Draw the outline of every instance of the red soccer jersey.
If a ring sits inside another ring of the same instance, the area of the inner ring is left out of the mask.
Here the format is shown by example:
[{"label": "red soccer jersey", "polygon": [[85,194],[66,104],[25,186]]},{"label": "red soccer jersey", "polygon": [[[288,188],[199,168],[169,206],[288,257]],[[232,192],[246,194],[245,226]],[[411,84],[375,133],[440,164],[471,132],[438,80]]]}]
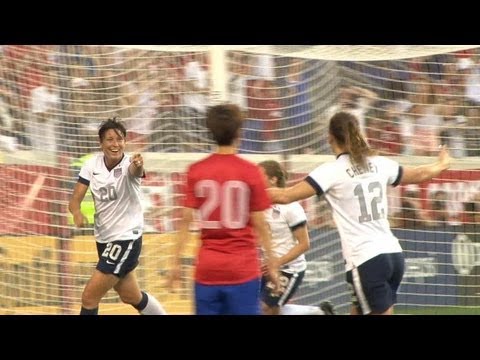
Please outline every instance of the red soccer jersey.
[{"label": "red soccer jersey", "polygon": [[260,276],[260,269],[257,237],[254,233],[250,219],[250,212],[266,210],[271,204],[267,194],[263,176],[258,166],[233,154],[212,154],[205,159],[192,164],[187,173],[187,182],[185,202],[186,207],[198,209],[201,231],[201,244],[197,259],[195,275],[196,281],[203,284],[237,284],[246,282]]}]

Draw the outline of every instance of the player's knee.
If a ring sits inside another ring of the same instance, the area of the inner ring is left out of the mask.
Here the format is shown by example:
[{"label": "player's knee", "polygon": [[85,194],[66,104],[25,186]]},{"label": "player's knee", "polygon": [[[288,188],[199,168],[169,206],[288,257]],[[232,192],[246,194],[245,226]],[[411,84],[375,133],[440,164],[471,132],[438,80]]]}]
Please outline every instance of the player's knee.
[{"label": "player's knee", "polygon": [[123,303],[131,305],[136,305],[141,301],[142,297],[141,293],[138,293],[138,294],[127,292],[129,293],[119,293],[120,298]]},{"label": "player's knee", "polygon": [[85,289],[82,294],[81,301],[82,299],[82,306],[86,308],[90,309],[94,308],[98,306],[99,300],[95,299],[95,298],[91,292],[86,289]]}]

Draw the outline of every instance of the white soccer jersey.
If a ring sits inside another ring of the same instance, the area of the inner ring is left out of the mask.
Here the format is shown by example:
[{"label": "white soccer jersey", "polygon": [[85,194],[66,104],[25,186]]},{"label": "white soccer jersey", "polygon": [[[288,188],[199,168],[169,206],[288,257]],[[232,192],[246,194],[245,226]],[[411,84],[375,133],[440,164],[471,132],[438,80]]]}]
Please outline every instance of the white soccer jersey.
[{"label": "white soccer jersey", "polygon": [[348,154],[340,154],[335,161],[322,164],[310,173],[306,179],[316,190],[318,194],[325,193],[326,199],[332,207],[333,216],[341,238],[343,255],[346,262],[347,271],[382,253],[393,253],[402,251],[398,240],[391,232],[388,220],[387,185],[397,186],[401,179],[402,170],[398,163],[385,157],[375,156],[368,158],[368,169],[364,170],[352,164]]},{"label": "white soccer jersey", "polygon": [[[293,235],[292,229],[301,224],[305,224],[307,220],[305,212],[302,206],[297,201],[286,205],[276,204],[264,211],[266,219],[270,227],[272,242],[272,250],[275,256],[278,258],[284,255],[297,244],[297,241]],[[305,270],[307,266],[304,254],[303,254],[290,262],[282,266],[282,271],[291,272],[299,272]]]},{"label": "white soccer jersey", "polygon": [[105,243],[117,240],[130,240],[139,238],[143,232],[144,221],[140,187],[141,179],[130,175],[128,170],[130,163],[130,157],[125,155],[121,161],[110,171],[106,167],[103,154],[99,154],[88,160],[80,170],[79,181],[90,187],[95,206],[94,234],[97,242],[101,243]]}]

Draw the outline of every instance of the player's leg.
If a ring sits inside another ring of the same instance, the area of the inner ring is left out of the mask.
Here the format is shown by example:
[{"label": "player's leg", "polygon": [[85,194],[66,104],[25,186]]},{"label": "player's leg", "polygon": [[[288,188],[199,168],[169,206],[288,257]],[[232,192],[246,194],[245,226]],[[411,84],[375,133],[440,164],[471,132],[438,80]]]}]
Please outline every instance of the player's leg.
[{"label": "player's leg", "polygon": [[292,273],[281,271],[279,277],[280,289],[274,289],[274,285],[266,278],[262,277],[261,291],[262,309],[262,313],[266,315],[278,315],[281,313],[280,308],[290,300],[302,282],[305,272]]},{"label": "player's leg", "polygon": [[113,274],[119,277],[119,280],[114,287],[115,291],[119,294],[120,298],[124,303],[132,305],[135,308],[142,314],[147,315],[165,315],[166,313],[162,305],[151,295],[140,290],[135,274],[134,270],[137,266],[142,246],[142,237],[135,240],[121,241],[114,242],[116,247],[116,252],[110,251],[109,256],[109,263],[113,270]]},{"label": "player's leg", "polygon": [[287,304],[281,307],[280,315],[324,315],[324,312],[317,306],[300,305],[296,304]]},{"label": "player's leg", "polygon": [[132,271],[119,280],[119,281],[114,287],[123,302],[131,305],[143,315],[166,315],[166,311],[157,299],[151,295],[145,292],[140,290],[136,277],[135,271]]},{"label": "player's leg", "polygon": [[346,279],[351,295],[351,304],[350,315],[363,315],[362,310],[356,294],[355,289],[353,285],[352,275],[352,271],[348,271],[346,274]]},{"label": "player's leg", "polygon": [[[389,280],[389,284],[391,288],[393,304],[397,303],[397,293],[402,279],[404,274],[405,266],[404,253],[393,253],[388,255],[391,259],[393,266],[393,274]],[[391,314],[393,314],[393,306],[392,304],[391,308]]]},{"label": "player's leg", "polygon": [[260,302],[260,278],[256,278],[245,283],[233,285],[225,286],[224,291],[225,302],[226,306],[224,315],[261,315]]},{"label": "player's leg", "polygon": [[[279,296],[274,295],[274,286],[272,282],[270,282],[266,276],[262,276],[261,283],[260,297],[261,299],[261,311],[263,315],[280,315],[280,307],[278,304],[278,300]],[[281,280],[279,276],[279,281],[281,284]]]},{"label": "player's leg", "polygon": [[82,296],[82,307],[79,315],[98,315],[98,310],[99,304],[104,295],[118,282],[118,278],[110,274],[106,274],[96,269],[95,269],[93,274],[87,283],[83,291]]},{"label": "player's leg", "polygon": [[335,315],[335,310],[334,306],[331,302],[327,301],[322,301],[319,306],[302,305],[294,304],[287,304],[281,307],[280,315]]},{"label": "player's leg", "polygon": [[[393,306],[396,297],[394,294],[395,290],[391,286],[390,282],[394,273],[394,263],[393,265],[391,254],[380,254],[358,266],[347,273],[347,281],[352,285],[354,304],[354,311],[360,311],[361,314],[384,315],[389,315],[393,313]],[[401,279],[401,275],[398,281],[397,288]]]},{"label": "player's leg", "polygon": [[225,315],[225,304],[222,293],[224,285],[206,285],[195,282],[195,315]]},{"label": "player's leg", "polygon": [[97,251],[99,259],[94,272],[92,276],[86,285],[82,294],[82,307],[79,315],[97,315],[99,303],[105,294],[118,282],[119,278],[114,275],[114,268],[115,261],[111,258],[116,256],[119,246],[114,241],[109,243],[96,243]]}]

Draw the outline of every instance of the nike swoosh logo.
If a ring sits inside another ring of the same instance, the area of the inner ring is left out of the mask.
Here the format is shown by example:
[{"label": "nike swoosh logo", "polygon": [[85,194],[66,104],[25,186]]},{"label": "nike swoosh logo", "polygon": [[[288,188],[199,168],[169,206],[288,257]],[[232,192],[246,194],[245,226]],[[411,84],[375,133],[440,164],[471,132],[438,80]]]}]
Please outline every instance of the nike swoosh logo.
[{"label": "nike swoosh logo", "polygon": [[99,175],[101,173],[97,173],[93,172],[93,175]]},{"label": "nike swoosh logo", "polygon": [[115,264],[115,263],[107,260],[106,263],[111,265],[114,264]]}]

